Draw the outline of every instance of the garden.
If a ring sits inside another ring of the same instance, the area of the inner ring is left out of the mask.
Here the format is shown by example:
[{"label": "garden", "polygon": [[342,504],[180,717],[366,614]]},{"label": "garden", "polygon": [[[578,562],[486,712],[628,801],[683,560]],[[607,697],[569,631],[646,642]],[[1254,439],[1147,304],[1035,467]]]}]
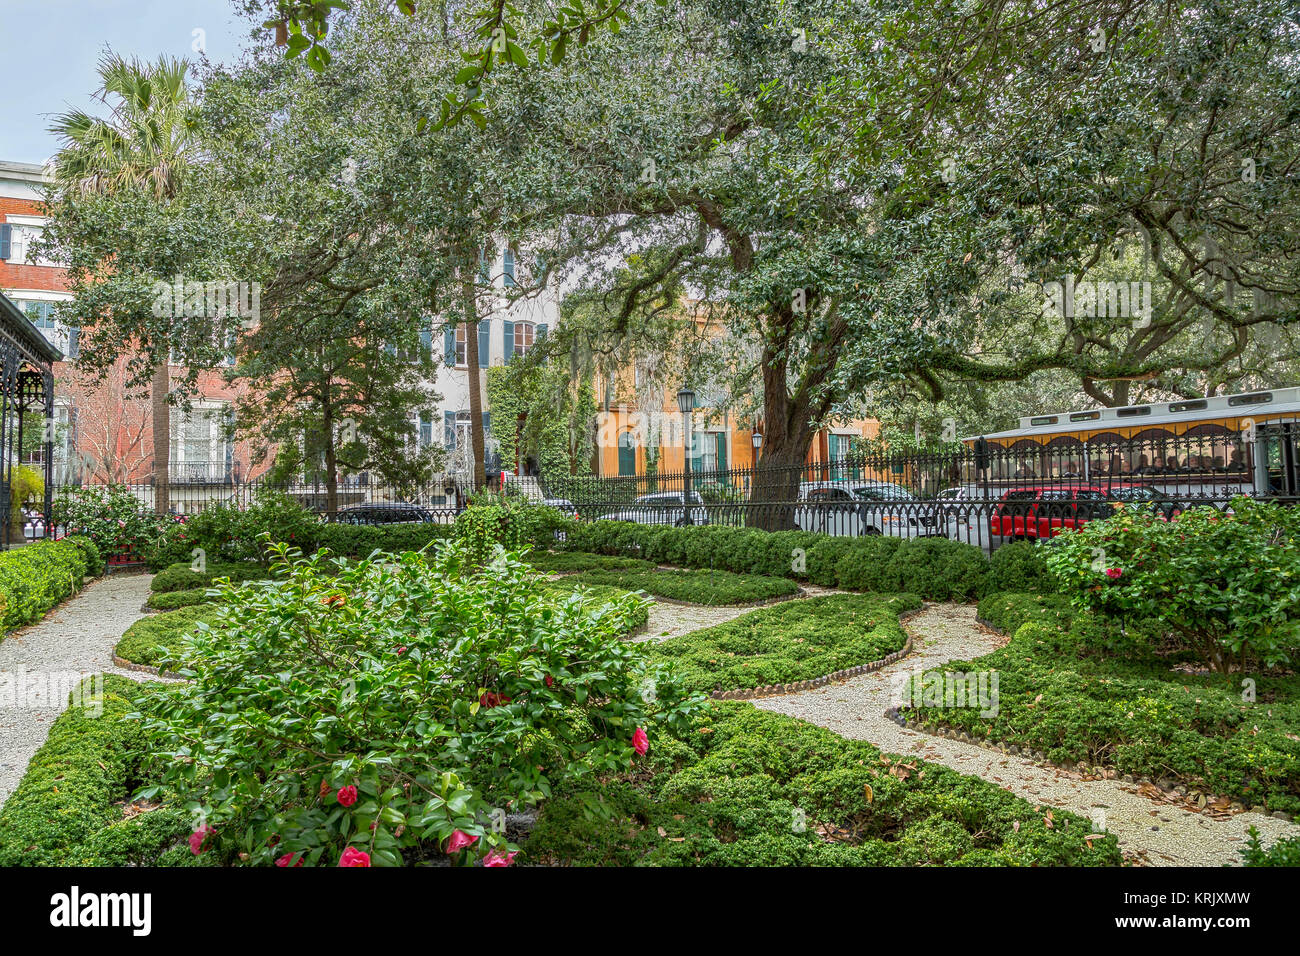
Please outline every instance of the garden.
[{"label": "garden", "polygon": [[[894,753],[837,726],[760,707],[887,677],[924,685],[937,672],[995,673],[1000,683],[996,711],[949,705],[907,688],[888,718],[928,739],[969,741],[1024,762],[1115,786],[1214,821],[1251,821],[1231,861],[1262,865],[1294,863],[1297,843],[1287,821],[1300,810],[1300,680],[1296,676],[1300,590],[1295,511],[1240,498],[1228,513],[1196,508],[1167,521],[1126,509],[1045,544],[1007,544],[992,554],[942,539],[843,538],[720,527],[672,528],[575,520],[517,499],[482,497],[449,526],[328,527],[284,499],[268,498],[246,512],[214,508],[187,522],[155,526],[139,549],[153,568],[140,612],[111,648],[117,671],[89,684],[55,723],[0,813],[0,865],[353,866],[845,865],[1112,866],[1136,862],[1131,831],[1111,832],[1087,815],[913,753]],[[72,536],[5,554],[0,570],[6,629],[30,624],[102,572],[120,527],[107,498],[101,520],[85,520]],[[969,608],[989,635],[988,654],[926,665],[938,638],[909,622],[933,608]],[[665,615],[702,614],[701,625],[663,638],[655,628]]]}]

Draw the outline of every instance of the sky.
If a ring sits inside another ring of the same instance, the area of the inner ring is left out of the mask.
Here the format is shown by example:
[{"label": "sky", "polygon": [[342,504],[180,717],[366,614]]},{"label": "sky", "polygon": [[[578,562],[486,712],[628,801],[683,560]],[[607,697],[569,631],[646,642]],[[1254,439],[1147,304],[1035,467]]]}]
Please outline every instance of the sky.
[{"label": "sky", "polygon": [[202,42],[209,60],[231,63],[247,44],[251,22],[238,11],[234,0],[0,0],[0,153],[0,160],[43,164],[57,149],[56,139],[46,131],[52,115],[76,106],[102,116],[107,110],[89,95],[98,87],[97,62],[106,47],[122,55],[154,60],[161,54],[198,60],[194,47]]}]

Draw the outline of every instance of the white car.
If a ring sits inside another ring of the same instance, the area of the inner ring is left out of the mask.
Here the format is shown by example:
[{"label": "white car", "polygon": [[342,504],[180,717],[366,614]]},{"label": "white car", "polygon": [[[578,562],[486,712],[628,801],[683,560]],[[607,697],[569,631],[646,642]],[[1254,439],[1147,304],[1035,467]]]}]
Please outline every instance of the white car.
[{"label": "white car", "polygon": [[801,483],[799,493],[799,505],[795,510],[794,519],[797,529],[838,536],[889,535],[899,537],[943,536],[945,531],[939,512],[929,502],[917,502],[907,490],[896,484],[865,481],[824,481]]},{"label": "white car", "polygon": [[[599,516],[596,520],[630,521],[639,524],[681,526],[687,525],[682,492],[666,492],[639,496],[630,504],[614,512]],[[692,507],[690,511],[690,525],[708,525],[710,520],[704,507]],[[691,492],[692,504],[700,506],[705,503],[698,492]]]},{"label": "white car", "polygon": [[990,531],[990,517],[1003,490],[999,488],[986,489],[978,484],[964,484],[942,490],[935,497],[944,524],[946,536],[953,540],[974,545],[989,553],[1004,540],[1001,535],[992,535]]}]

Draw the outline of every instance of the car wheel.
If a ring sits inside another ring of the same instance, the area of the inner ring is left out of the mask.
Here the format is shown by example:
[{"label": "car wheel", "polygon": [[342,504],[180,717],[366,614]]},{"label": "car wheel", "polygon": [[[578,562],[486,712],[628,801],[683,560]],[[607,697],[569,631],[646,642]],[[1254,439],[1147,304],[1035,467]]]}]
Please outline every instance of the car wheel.
[{"label": "car wheel", "polygon": [[882,534],[881,529],[867,524],[864,531],[864,536],[878,536]]}]

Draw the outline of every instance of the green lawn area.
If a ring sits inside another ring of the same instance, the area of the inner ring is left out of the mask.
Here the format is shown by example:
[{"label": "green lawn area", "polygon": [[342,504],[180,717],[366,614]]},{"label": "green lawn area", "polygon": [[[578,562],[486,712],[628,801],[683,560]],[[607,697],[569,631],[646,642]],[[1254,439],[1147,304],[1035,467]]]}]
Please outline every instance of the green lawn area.
[{"label": "green lawn area", "polygon": [[704,693],[806,680],[881,659],[903,647],[906,637],[897,616],[922,604],[916,595],[864,595],[834,595],[788,602],[752,611],[728,622],[667,640],[652,647],[650,652],[671,662],[688,688]]}]

